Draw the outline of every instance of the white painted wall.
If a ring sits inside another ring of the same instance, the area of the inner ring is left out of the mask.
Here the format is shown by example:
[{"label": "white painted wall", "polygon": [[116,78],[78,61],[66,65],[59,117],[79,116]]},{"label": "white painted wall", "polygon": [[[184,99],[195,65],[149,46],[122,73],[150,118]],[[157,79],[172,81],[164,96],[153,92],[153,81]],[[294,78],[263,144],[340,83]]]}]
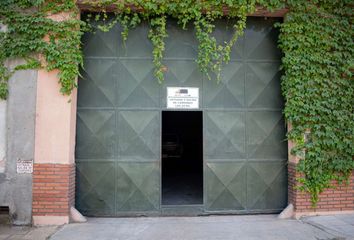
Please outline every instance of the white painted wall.
[{"label": "white painted wall", "polygon": [[2,100],[0,100],[0,173],[1,173],[5,172],[6,154],[6,111],[6,101]]}]

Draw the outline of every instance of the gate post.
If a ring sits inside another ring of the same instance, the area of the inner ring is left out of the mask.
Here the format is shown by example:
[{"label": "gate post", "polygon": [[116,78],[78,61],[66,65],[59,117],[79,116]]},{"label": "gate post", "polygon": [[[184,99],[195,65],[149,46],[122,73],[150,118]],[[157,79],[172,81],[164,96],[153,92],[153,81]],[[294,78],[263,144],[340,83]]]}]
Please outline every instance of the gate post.
[{"label": "gate post", "polygon": [[[47,72],[44,68],[38,71],[37,84],[36,116],[35,129],[35,147],[34,160],[33,183],[33,194],[32,207],[33,225],[59,225],[69,223],[70,207],[74,206],[75,192],[75,161],[74,157],[75,149],[76,115],[77,90],[75,88],[70,96],[65,96],[60,93],[60,85],[58,82],[58,71]],[[54,20],[59,21],[68,17],[70,14],[58,14],[50,17]]]},{"label": "gate post", "polygon": [[48,72],[39,69],[37,83],[37,100],[36,113],[35,136],[35,149],[33,179],[33,201],[32,205],[33,225],[57,225],[64,224],[69,222],[70,207],[74,205],[75,187],[75,162],[74,158],[75,144],[76,104],[76,98],[77,92],[75,88],[71,96],[63,96],[59,91],[60,87],[58,83],[57,71]]}]

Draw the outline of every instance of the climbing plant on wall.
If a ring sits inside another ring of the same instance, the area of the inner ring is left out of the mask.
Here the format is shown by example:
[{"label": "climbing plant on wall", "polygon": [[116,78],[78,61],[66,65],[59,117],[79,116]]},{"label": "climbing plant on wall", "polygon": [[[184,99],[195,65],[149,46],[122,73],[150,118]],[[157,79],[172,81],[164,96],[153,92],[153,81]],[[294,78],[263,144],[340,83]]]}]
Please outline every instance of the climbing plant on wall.
[{"label": "climbing plant on wall", "polygon": [[[0,33],[0,98],[5,99],[8,93],[7,86],[7,82],[14,71],[21,69],[26,69],[44,67],[49,71],[58,68],[62,94],[70,94],[74,87],[76,87],[76,78],[79,73],[78,66],[82,64],[82,55],[79,48],[82,34],[85,29],[85,23],[75,18],[78,12],[76,5],[71,1],[62,0],[45,2],[42,0],[2,0],[0,3],[0,21],[3,29]],[[25,63],[17,66],[13,69],[6,68],[4,64],[5,60],[12,58],[23,58]],[[73,18],[63,21],[55,21],[50,18],[63,11],[69,16],[75,16]]]},{"label": "climbing plant on wall", "polygon": [[288,1],[290,11],[284,23],[280,25],[280,47],[284,54],[282,61],[284,72],[282,80],[282,90],[286,101],[285,112],[286,119],[292,124],[293,128],[288,134],[288,138],[293,140],[297,144],[292,152],[303,158],[298,168],[305,176],[299,179],[302,184],[301,189],[311,192],[312,203],[317,203],[319,194],[326,188],[330,186],[330,180],[335,179],[342,181],[350,176],[354,168],[354,146],[353,142],[354,130],[354,116],[353,112],[354,94],[353,76],[354,62],[353,55],[354,51],[353,36],[354,38],[352,3],[348,1],[294,1]]},{"label": "climbing plant on wall", "polygon": [[[283,23],[276,25],[280,28],[279,47],[283,50],[282,66],[284,74],[282,81],[283,94],[286,101],[284,113],[292,127],[287,136],[297,144],[292,152],[301,158],[298,170],[304,174],[300,179],[302,189],[311,193],[313,203],[317,203],[319,194],[330,185],[331,180],[346,180],[354,169],[353,152],[353,136],[354,130],[353,101],[354,91],[352,74],[353,68],[353,45],[352,4],[350,0],[250,0],[150,0],[110,0],[80,1],[96,13],[88,15],[87,21],[77,20],[78,8],[73,0],[1,0],[0,5],[0,19],[3,29],[0,33],[0,97],[5,99],[8,93],[7,82],[15,70],[45,67],[48,71],[59,69],[59,81],[62,93],[69,95],[76,86],[76,79],[79,74],[79,67],[83,61],[80,45],[80,40],[83,33],[92,29],[107,31],[116,24],[120,24],[122,28],[121,37],[125,42],[129,37],[129,30],[135,27],[142,21],[146,21],[151,28],[147,36],[153,44],[153,61],[155,68],[154,75],[159,82],[163,81],[166,68],[163,59],[165,45],[164,41],[168,34],[166,27],[166,18],[171,17],[177,19],[182,29],[190,22],[194,24],[197,39],[199,43],[197,63],[201,72],[211,79],[220,80],[222,66],[230,60],[231,49],[245,28],[247,15],[254,12],[260,6],[269,10],[285,7],[289,10]],[[212,34],[215,27],[214,21],[221,18],[235,18],[234,32],[230,40],[220,43]],[[12,69],[5,67],[5,60],[21,57],[26,62]],[[107,22],[107,6],[113,11],[114,17]],[[64,19],[57,21],[52,19],[58,13],[64,13]],[[99,20],[102,24],[93,26],[90,22]]]}]

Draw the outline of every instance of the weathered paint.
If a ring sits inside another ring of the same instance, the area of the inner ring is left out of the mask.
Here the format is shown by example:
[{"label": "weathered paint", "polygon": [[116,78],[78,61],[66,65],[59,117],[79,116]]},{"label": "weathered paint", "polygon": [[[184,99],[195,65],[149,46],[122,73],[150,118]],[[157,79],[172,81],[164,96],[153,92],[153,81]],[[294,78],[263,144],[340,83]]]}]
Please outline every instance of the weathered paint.
[{"label": "weathered paint", "polygon": [[4,100],[0,100],[0,173],[4,173],[5,171],[6,153],[6,116],[7,118],[6,110],[7,102]]},{"label": "weathered paint", "polygon": [[[42,191],[46,191],[37,182],[33,183],[39,188],[33,191],[33,199],[38,200],[33,202],[33,206],[36,206],[33,211],[33,225],[57,225],[69,223],[70,208],[74,200],[75,174],[70,171],[66,171],[61,168],[74,169],[74,160],[76,124],[76,96],[77,92],[75,88],[70,96],[66,96],[60,93],[60,87],[58,75],[58,70],[54,71],[38,70],[37,87],[36,123],[35,140],[35,164],[38,169],[48,169],[47,165],[50,164],[50,168],[59,174],[65,174],[65,178],[63,183],[65,189],[60,189],[60,184],[48,172],[41,176],[42,170],[35,171],[33,177],[35,181],[39,177],[44,177],[42,181],[46,184],[53,184],[54,192],[48,192],[48,197],[54,198],[49,202],[42,197]],[[55,21],[61,21],[71,19],[72,15],[68,13],[59,13],[48,17]],[[52,209],[53,205],[61,205],[64,203],[70,205],[65,207],[65,211],[55,211]],[[39,211],[38,206],[41,205],[49,211]]]},{"label": "weathered paint", "polygon": [[[76,88],[70,96],[65,96],[60,93],[60,86],[58,82],[58,72],[54,71],[48,72],[44,70],[38,70],[37,89],[36,127],[35,137],[35,164],[55,164],[72,165],[74,161],[76,114]],[[69,223],[69,210],[66,216],[58,216],[59,214],[53,213],[52,215],[44,214],[41,216],[33,216],[33,225],[57,225]],[[70,192],[70,189],[65,190]],[[34,192],[34,197],[37,197]],[[63,196],[64,198],[69,196]],[[46,180],[51,181],[51,179]]]},{"label": "weathered paint", "polygon": [[[24,71],[18,71],[13,75],[9,81],[9,96],[7,101],[6,118],[6,159],[4,172],[0,174],[0,206],[8,206],[12,223],[16,225],[26,225],[31,223],[32,187],[32,174],[18,174],[16,171],[16,164],[17,160],[33,160],[34,142],[35,110],[36,88],[37,70],[26,70]],[[18,60],[9,61],[9,66],[13,67],[22,62]],[[0,126],[3,130],[4,123]],[[1,113],[5,113],[4,108]],[[5,114],[1,114],[3,119]],[[1,129],[2,137],[4,134]]]},{"label": "weathered paint", "polygon": [[69,164],[74,163],[74,147],[75,133],[76,111],[76,90],[69,96],[64,96],[59,91],[60,87],[58,80],[57,71],[48,72],[44,70],[38,70],[37,89],[36,125],[35,136],[35,163]]}]

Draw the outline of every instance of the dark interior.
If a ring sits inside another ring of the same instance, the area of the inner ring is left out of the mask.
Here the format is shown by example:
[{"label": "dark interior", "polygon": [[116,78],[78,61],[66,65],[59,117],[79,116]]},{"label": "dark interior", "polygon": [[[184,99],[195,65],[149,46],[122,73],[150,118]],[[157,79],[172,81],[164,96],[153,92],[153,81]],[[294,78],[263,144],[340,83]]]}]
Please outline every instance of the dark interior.
[{"label": "dark interior", "polygon": [[203,172],[202,115],[202,111],[163,111],[162,114],[162,205],[180,205],[203,204]]}]

